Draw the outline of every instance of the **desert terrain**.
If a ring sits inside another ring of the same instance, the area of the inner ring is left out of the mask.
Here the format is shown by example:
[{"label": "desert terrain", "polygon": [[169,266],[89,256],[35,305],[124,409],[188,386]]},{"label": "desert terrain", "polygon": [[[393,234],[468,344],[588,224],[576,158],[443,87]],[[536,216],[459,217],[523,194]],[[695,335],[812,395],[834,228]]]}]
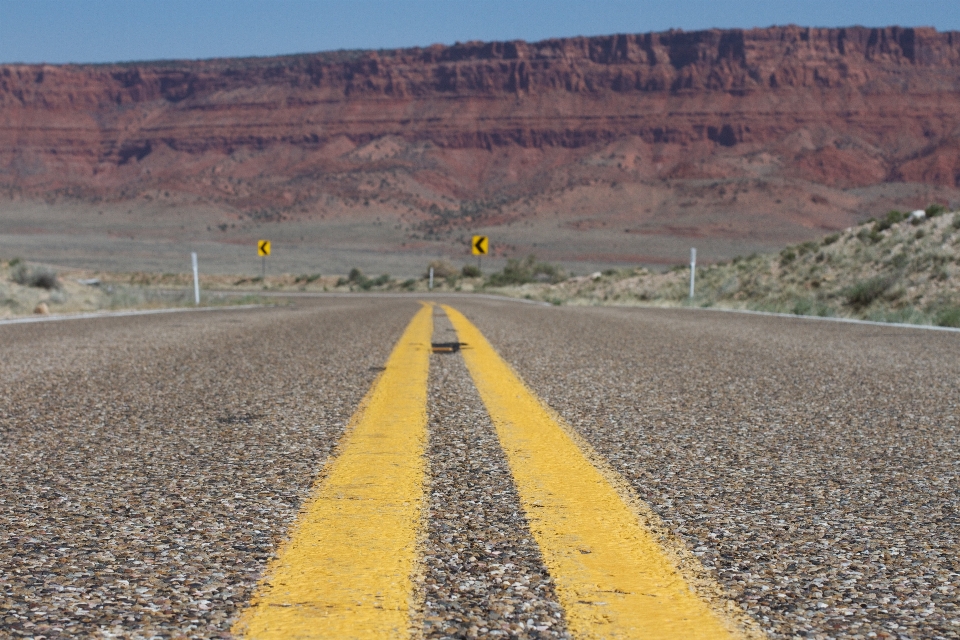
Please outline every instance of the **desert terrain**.
[{"label": "desert terrain", "polygon": [[210,273],[256,274],[261,266],[252,249],[257,238],[271,238],[276,249],[267,266],[276,272],[344,274],[354,267],[401,278],[415,276],[434,258],[469,261],[468,240],[475,233],[491,236],[490,268],[532,253],[582,274],[614,266],[666,266],[684,262],[692,245],[706,262],[775,249],[845,228],[889,210],[960,204],[959,100],[960,36],[931,29],[877,28],[816,29],[788,26],[769,29],[635,34],[525,42],[476,42],[389,51],[345,51],[267,58],[141,62],[106,65],[0,65],[0,258],[20,257],[69,267],[131,271],[184,272],[192,250]]},{"label": "desert terrain", "polygon": [[[0,636],[40,637],[515,637],[850,638],[959,638],[957,463],[960,381],[960,34],[902,28],[788,28],[655,33],[526,42],[473,42],[391,51],[344,51],[270,58],[79,65],[0,65],[0,559]],[[490,236],[492,256],[470,257],[468,238]],[[199,305],[189,254],[199,253]],[[261,237],[274,245],[265,261],[255,255]]]}]

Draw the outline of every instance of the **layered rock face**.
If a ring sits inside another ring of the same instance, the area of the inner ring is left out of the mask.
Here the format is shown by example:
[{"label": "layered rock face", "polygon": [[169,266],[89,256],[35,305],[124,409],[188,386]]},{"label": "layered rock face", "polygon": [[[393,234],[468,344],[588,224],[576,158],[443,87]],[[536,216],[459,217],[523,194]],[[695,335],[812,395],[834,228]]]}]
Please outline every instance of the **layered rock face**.
[{"label": "layered rock face", "polygon": [[[427,216],[452,207],[494,220],[518,214],[573,187],[610,188],[630,184],[655,186],[663,196],[634,212],[612,205],[617,216],[667,215],[681,206],[685,191],[709,183],[705,202],[720,210],[738,199],[742,208],[807,219],[810,227],[830,227],[866,213],[863,188],[914,182],[935,186],[949,196],[960,182],[960,34],[929,29],[883,28],[811,29],[791,26],[745,31],[672,32],[525,42],[470,43],[391,51],[342,52],[267,58],[68,66],[0,65],[0,189],[16,197],[67,194],[74,198],[115,200],[162,192],[191,195],[235,210],[314,215],[336,202],[387,201]],[[808,190],[806,184],[828,189],[813,199],[787,197]]]}]

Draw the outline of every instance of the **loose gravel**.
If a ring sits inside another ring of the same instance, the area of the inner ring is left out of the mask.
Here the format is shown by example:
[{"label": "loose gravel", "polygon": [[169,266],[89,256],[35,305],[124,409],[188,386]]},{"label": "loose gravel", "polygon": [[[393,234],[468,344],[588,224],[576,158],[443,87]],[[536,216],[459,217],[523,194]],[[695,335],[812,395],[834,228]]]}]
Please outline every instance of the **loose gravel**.
[{"label": "loose gravel", "polygon": [[[960,638],[960,340],[954,334],[677,310],[541,307],[459,298],[450,301],[476,324],[525,380],[619,471],[722,586],[774,638]],[[0,326],[4,357],[0,372],[0,637],[225,637],[307,494],[321,467],[417,306],[413,300],[340,298],[287,308]],[[563,637],[567,634],[547,575],[523,517],[498,443],[459,354],[432,355],[430,410],[430,509],[422,580],[422,628],[429,637],[513,636]],[[437,341],[456,340],[444,318],[437,318]]]},{"label": "loose gravel", "polygon": [[135,317],[0,327],[5,353],[0,388],[0,636],[44,638],[109,637],[225,637],[309,491],[314,478],[417,306],[413,301],[379,305],[374,301],[338,300],[310,308]]},{"label": "loose gravel", "polygon": [[914,330],[702,313],[681,310],[573,308],[536,309],[457,301],[453,304],[466,313],[535,390],[610,461],[723,586],[772,638],[960,638],[960,419],[960,342],[956,335]]},{"label": "loose gravel", "polygon": [[[431,480],[429,514],[423,564],[423,627],[426,638],[568,638],[560,606],[554,594],[553,585],[527,523],[495,430],[475,389],[460,353],[440,353],[432,355],[429,392],[430,432],[429,455]],[[435,311],[434,342],[455,342],[458,338],[445,314]]]}]

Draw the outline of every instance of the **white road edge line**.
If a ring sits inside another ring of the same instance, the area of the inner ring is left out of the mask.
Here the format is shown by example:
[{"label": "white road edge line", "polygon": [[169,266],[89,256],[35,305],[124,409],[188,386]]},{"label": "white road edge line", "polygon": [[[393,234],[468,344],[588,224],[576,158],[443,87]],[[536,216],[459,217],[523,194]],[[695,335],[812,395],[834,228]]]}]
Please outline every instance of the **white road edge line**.
[{"label": "white road edge line", "polygon": [[950,332],[960,333],[960,328],[913,324],[863,320],[859,319],[803,315],[739,309],[730,309],[714,307],[647,307],[645,308],[671,309],[684,308],[699,311],[708,311],[745,314],[806,320],[824,321],[875,326],[884,327],[892,327]]},{"label": "white road edge line", "polygon": [[170,308],[162,309],[103,312],[93,312],[77,314],[71,314],[44,316],[31,316],[14,318],[0,319],[0,325],[20,324],[85,319],[134,316],[169,313],[188,312],[221,311],[239,310],[257,308],[264,305],[232,305],[234,306],[211,307]]},{"label": "white road edge line", "polygon": [[327,297],[344,298],[357,297],[380,298],[406,298],[427,299],[449,297],[466,299],[475,298],[482,298],[500,301],[516,302],[550,307],[555,306],[547,302],[535,300],[490,294],[455,292],[440,293],[396,292],[309,292],[295,291],[291,292],[275,291],[251,292],[233,292],[226,290],[210,290],[206,293],[215,294],[225,294],[248,293],[252,295],[268,297],[297,297],[320,298]]},{"label": "white road edge line", "polygon": [[[739,309],[729,309],[713,307],[680,307],[638,306],[633,308],[674,310],[679,309],[745,314],[803,320],[824,321],[884,327],[891,327],[960,333],[960,328],[863,320],[859,319],[813,316]],[[217,307],[181,308],[88,313],[68,315],[34,316],[0,319],[0,325],[19,324],[68,320],[134,316],[166,313],[238,310],[255,308],[263,306],[255,304]],[[415,293],[358,293],[310,292],[261,292],[256,295],[271,297],[393,297],[397,298],[414,297],[426,298],[435,297],[483,298],[500,301],[508,301],[550,307],[555,306],[546,302],[488,294],[452,293],[419,295]],[[630,308],[611,304],[609,308]],[[224,293],[217,290],[209,293]]]}]

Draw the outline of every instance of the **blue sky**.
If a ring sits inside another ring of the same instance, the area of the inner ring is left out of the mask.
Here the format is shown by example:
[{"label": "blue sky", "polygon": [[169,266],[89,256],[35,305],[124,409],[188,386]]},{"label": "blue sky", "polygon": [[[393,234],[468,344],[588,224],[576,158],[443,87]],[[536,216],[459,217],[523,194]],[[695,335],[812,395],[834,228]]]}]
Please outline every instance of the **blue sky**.
[{"label": "blue sky", "polygon": [[460,41],[523,39],[530,41],[552,37],[657,31],[669,29],[744,28],[790,23],[811,26],[888,25],[933,26],[941,30],[960,30],[960,0],[552,0],[419,0],[0,0],[0,62],[90,62],[272,55],[342,49],[408,47]]}]

